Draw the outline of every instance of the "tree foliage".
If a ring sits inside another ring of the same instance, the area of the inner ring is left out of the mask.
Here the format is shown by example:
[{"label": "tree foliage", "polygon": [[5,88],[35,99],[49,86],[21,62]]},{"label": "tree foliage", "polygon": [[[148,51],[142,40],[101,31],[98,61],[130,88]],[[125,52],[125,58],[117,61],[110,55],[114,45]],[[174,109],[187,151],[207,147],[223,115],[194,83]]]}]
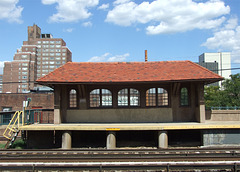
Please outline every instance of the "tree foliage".
[{"label": "tree foliage", "polygon": [[215,86],[206,86],[205,89],[205,93],[204,98],[205,96],[205,101],[206,107],[216,107],[235,106],[240,106],[240,73],[234,75],[233,76],[232,74],[230,79],[226,79],[222,84],[222,89],[219,88],[221,87]]}]

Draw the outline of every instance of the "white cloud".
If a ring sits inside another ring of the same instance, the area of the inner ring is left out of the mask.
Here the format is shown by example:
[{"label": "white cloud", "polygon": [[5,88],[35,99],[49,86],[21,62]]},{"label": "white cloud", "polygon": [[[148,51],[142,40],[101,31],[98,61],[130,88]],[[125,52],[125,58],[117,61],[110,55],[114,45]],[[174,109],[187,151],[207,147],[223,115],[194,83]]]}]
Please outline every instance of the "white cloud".
[{"label": "white cloud", "polygon": [[100,10],[107,10],[109,7],[109,3],[105,4],[103,4],[97,8]]},{"label": "white cloud", "polygon": [[205,43],[202,44],[202,46],[204,46],[208,48],[209,49],[211,49],[219,51],[228,51],[232,52],[232,61],[238,63],[240,63],[240,27],[238,24],[238,20],[235,16],[234,18],[229,19],[225,25],[221,28],[218,30],[214,31],[213,36],[213,37],[208,38]]},{"label": "white cloud", "polygon": [[126,53],[122,55],[116,55],[112,56],[110,53],[106,53],[100,56],[95,56],[89,59],[88,62],[121,62],[126,61],[127,57],[131,56],[128,54],[130,53]]},{"label": "white cloud", "polygon": [[18,6],[17,7],[17,2],[18,4],[19,0],[1,0],[0,3],[0,20],[2,19],[6,19],[7,21],[12,23],[14,22],[18,23],[22,23],[23,21],[21,19],[21,15],[23,8],[24,7]]},{"label": "white cloud", "polygon": [[106,53],[100,56],[95,56],[89,59],[88,62],[98,62],[105,61],[106,57],[110,55],[110,53]]},{"label": "white cloud", "polygon": [[69,32],[69,33],[73,32],[74,28],[68,28],[63,30],[65,31],[63,32]]},{"label": "white cloud", "polygon": [[131,0],[116,0],[115,2],[114,0],[114,5],[123,4],[129,2]]},{"label": "white cloud", "polygon": [[160,34],[182,32],[191,30],[196,29],[210,29],[215,28],[219,26],[223,23],[225,19],[223,15],[230,13],[230,7],[225,5],[221,0],[218,0],[198,3],[191,0],[154,0],[153,2],[149,2],[145,1],[140,4],[129,0],[118,0],[113,3],[115,5],[113,9],[109,11],[105,20],[107,22],[116,24],[122,26],[129,26],[137,24],[144,24],[148,25],[146,29],[147,34]]},{"label": "white cloud", "polygon": [[127,57],[129,57],[129,53],[125,53],[127,54],[120,55],[116,55],[108,58],[107,61],[110,62],[121,62],[126,61]]},{"label": "white cloud", "polygon": [[92,25],[93,24],[89,21],[90,22],[84,22],[82,25],[82,26],[87,27],[91,27]]},{"label": "white cloud", "polygon": [[89,12],[89,8],[92,8],[98,5],[99,1],[100,0],[42,0],[42,3],[45,5],[49,5],[57,3],[57,8],[56,6],[57,12],[57,13],[52,15],[49,19],[49,22],[77,22],[77,21],[89,18],[89,17],[93,14]]}]

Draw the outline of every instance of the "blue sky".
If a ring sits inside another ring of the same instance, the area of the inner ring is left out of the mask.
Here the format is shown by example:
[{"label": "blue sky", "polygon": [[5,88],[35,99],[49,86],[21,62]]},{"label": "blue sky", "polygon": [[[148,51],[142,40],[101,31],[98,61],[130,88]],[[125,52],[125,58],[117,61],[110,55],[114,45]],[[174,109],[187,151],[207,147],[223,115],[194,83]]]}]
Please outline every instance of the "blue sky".
[{"label": "blue sky", "polygon": [[[198,56],[205,52],[220,52],[225,51],[232,52],[232,67],[240,67],[240,26],[239,22],[240,14],[240,0],[152,0],[148,1],[142,0],[71,0],[0,0],[0,68],[3,68],[3,61],[12,61],[15,51],[22,46],[23,41],[27,40],[27,26],[32,26],[35,22],[41,29],[42,33],[50,33],[56,38],[63,38],[72,52],[72,60],[75,62],[100,61],[144,61],[144,50],[148,49],[148,61],[155,61],[178,60],[190,60],[194,62],[198,62]],[[232,73],[239,73],[240,70],[236,70]]]}]

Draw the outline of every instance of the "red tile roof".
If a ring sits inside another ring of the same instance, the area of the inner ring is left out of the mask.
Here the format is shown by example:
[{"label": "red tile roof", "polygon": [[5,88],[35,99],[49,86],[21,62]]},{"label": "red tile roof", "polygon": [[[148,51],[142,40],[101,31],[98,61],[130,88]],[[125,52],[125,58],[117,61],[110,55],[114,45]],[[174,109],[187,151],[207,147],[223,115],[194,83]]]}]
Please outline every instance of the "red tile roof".
[{"label": "red tile roof", "polygon": [[160,62],[99,62],[95,63],[91,62],[69,62],[45,76],[36,81],[41,84],[74,83],[105,83],[140,82],[168,82],[175,81],[175,82],[195,80],[198,81],[213,82],[218,81],[223,79],[222,77],[202,67],[197,64],[190,61],[164,61]]}]

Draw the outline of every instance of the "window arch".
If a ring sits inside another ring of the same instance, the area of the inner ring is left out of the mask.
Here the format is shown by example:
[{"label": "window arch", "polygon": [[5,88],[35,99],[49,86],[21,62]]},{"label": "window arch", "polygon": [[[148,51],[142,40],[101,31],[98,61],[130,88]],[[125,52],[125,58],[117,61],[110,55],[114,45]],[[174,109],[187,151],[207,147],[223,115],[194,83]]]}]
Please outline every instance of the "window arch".
[{"label": "window arch", "polygon": [[183,106],[188,106],[189,104],[189,92],[187,88],[186,87],[182,87],[184,88],[181,88],[180,97],[180,105]]},{"label": "window arch", "polygon": [[75,89],[71,89],[69,92],[69,108],[77,108],[78,107],[77,98],[77,91]]},{"label": "window arch", "polygon": [[90,107],[111,107],[112,105],[112,94],[110,90],[106,89],[95,89],[90,92]]},{"label": "window arch", "polygon": [[118,94],[118,106],[128,106],[129,102],[128,95],[128,89],[123,89],[119,91]]},{"label": "window arch", "polygon": [[161,106],[168,106],[169,104],[169,98],[167,90],[166,90],[162,88],[151,88],[146,91],[146,106],[154,106],[152,107],[156,106],[160,107]]},{"label": "window arch", "polygon": [[118,92],[118,106],[126,107],[133,106],[140,106],[140,94],[138,90],[136,89],[130,88],[126,88],[121,90]]},{"label": "window arch", "polygon": [[130,96],[129,94],[130,98],[130,106],[140,106],[140,94],[138,90],[130,88]]}]

